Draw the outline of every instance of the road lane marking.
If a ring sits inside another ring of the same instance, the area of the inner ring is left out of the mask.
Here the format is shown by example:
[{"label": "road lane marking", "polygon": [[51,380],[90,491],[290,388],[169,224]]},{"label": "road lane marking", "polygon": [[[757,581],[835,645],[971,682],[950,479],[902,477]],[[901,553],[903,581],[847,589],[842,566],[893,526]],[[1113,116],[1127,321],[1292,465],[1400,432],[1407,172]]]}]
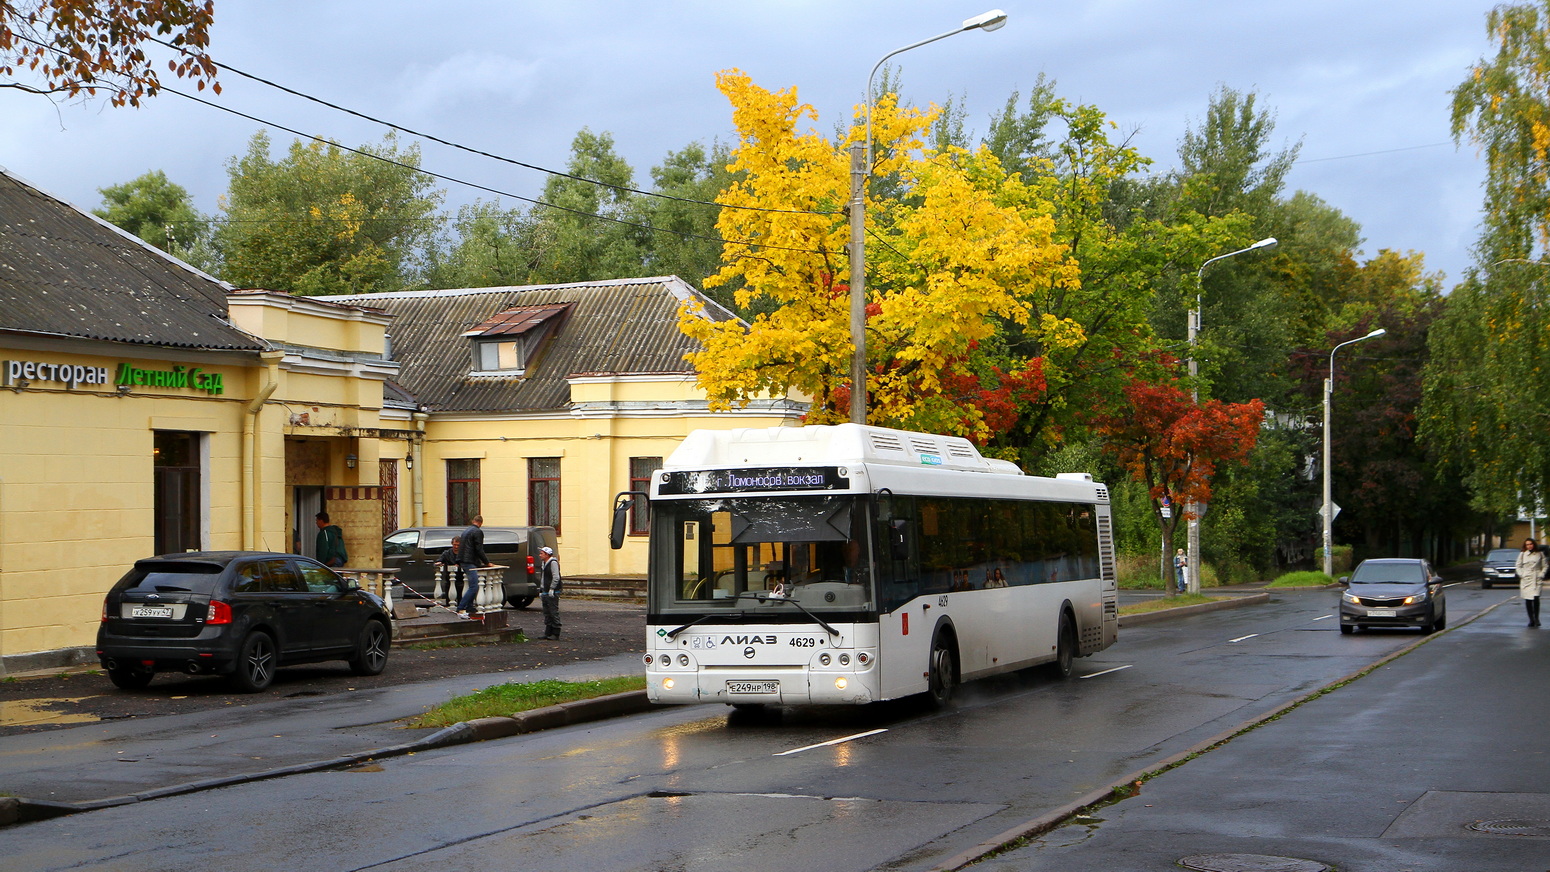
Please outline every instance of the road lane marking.
[{"label": "road lane marking", "polygon": [[1312,620],[1316,621],[1333,618],[1335,616],[1331,614],[1327,614],[1313,619]]},{"label": "road lane marking", "polygon": [[836,745],[862,738],[886,732],[886,729],[876,729],[812,745],[775,753],[773,756],[785,756],[819,748]]},{"label": "road lane marking", "polygon": [[1097,677],[1130,668],[1134,664],[1130,664],[1111,668],[1100,672],[1078,676],[1080,678],[1085,679]]},{"label": "road lane marking", "polygon": [[1255,633],[1233,639],[1227,640],[1231,643],[1239,642],[1256,637],[1261,634]]}]

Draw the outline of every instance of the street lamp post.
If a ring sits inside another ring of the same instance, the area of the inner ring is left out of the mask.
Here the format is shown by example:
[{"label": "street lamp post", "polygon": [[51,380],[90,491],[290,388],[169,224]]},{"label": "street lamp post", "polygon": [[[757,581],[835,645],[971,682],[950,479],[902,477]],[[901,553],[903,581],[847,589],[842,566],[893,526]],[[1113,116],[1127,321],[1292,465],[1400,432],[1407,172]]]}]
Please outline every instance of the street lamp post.
[{"label": "street lamp post", "polygon": [[[1208,259],[1197,271],[1197,295],[1195,307],[1190,310],[1187,325],[1190,354],[1188,361],[1188,368],[1192,385],[1192,399],[1198,406],[1199,396],[1197,377],[1198,371],[1195,351],[1201,320],[1203,274],[1206,268],[1217,261],[1258,250],[1272,248],[1278,244],[1273,236],[1258,241],[1247,247]],[[1187,543],[1186,580],[1188,593],[1198,593],[1200,589],[1199,560],[1200,549],[1199,532],[1199,506],[1191,499],[1186,505]]]},{"label": "street lamp post", "polygon": [[866,180],[870,172],[871,158],[872,84],[877,71],[888,59],[906,51],[970,30],[994,31],[1005,25],[1008,15],[997,8],[966,20],[957,28],[889,52],[876,63],[868,76],[865,95],[865,140],[851,146],[851,177],[849,210],[850,242],[850,331],[852,339],[850,422],[866,424],[865,321],[865,273],[864,216]]},{"label": "street lamp post", "polygon": [[1332,537],[1332,523],[1335,512],[1332,500],[1331,475],[1331,416],[1335,354],[1342,347],[1385,335],[1386,329],[1378,328],[1363,336],[1336,345],[1330,352],[1328,373],[1324,383],[1323,422],[1323,504],[1321,510],[1322,519],[1323,573],[1333,578]]}]

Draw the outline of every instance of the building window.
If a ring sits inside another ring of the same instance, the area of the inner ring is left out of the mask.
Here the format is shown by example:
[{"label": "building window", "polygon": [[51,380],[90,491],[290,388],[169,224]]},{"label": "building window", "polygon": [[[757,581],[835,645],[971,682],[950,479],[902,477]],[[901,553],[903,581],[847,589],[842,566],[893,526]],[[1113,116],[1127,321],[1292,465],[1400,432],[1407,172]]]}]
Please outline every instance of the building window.
[{"label": "building window", "polygon": [[398,529],[399,508],[398,503],[398,471],[399,461],[395,459],[379,460],[379,481],[381,488],[382,534],[385,539]]},{"label": "building window", "polygon": [[447,493],[448,497],[447,522],[449,526],[460,526],[470,524],[473,517],[481,514],[480,503],[480,460],[476,459],[447,460]]},{"label": "building window", "polygon": [[[630,459],[630,477],[629,490],[649,493],[652,473],[662,467],[662,457],[638,457]],[[630,535],[645,535],[649,533],[649,505],[643,500],[637,500],[631,505]]]},{"label": "building window", "polygon": [[475,351],[475,370],[481,372],[500,372],[519,373],[525,369],[525,356],[522,345],[522,339],[508,340],[501,341],[478,341],[474,343]]},{"label": "building window", "polygon": [[529,458],[529,524],[535,526],[552,526],[558,531],[560,527],[560,458]]},{"label": "building window", "polygon": [[202,550],[201,522],[202,518],[202,434],[188,432],[156,431],[153,438],[154,494],[153,520],[154,528],[153,545],[155,555]]}]

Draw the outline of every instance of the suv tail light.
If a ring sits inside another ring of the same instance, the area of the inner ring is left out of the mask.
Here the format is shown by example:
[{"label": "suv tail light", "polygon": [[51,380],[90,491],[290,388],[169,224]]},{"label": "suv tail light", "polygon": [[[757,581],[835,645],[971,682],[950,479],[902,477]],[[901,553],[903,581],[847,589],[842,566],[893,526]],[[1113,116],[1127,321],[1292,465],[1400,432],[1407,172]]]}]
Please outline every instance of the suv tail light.
[{"label": "suv tail light", "polygon": [[211,600],[209,604],[206,621],[206,625],[220,625],[229,624],[233,621],[231,606],[223,601]]},{"label": "suv tail light", "polygon": [[528,574],[531,575],[536,574],[536,565],[534,557],[530,554],[526,558],[526,569]]},{"label": "suv tail light", "polygon": [[104,624],[109,620],[108,603],[106,598],[104,598],[102,608],[100,620]]}]

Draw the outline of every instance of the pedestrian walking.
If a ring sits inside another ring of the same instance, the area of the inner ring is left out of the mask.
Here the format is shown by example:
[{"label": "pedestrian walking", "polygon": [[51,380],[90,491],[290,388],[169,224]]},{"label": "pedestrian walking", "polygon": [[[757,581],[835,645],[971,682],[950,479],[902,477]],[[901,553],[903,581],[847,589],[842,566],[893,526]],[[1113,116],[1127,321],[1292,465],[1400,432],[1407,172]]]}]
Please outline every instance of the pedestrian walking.
[{"label": "pedestrian walking", "polygon": [[1178,548],[1173,559],[1174,572],[1176,589],[1178,593],[1183,593],[1187,590],[1186,575],[1186,568],[1188,564],[1188,559],[1183,548]]},{"label": "pedestrian walking", "polygon": [[460,616],[468,617],[476,602],[479,588],[479,569],[488,565],[489,561],[484,550],[484,535],[482,529],[483,520],[482,515],[476,515],[471,521],[471,525],[459,535],[461,542],[458,555],[459,564],[462,568],[465,578],[465,588],[457,607]]},{"label": "pedestrian walking", "polygon": [[562,578],[558,561],[552,548],[546,546],[539,549],[542,562],[540,572],[539,592],[545,623],[545,632],[543,639],[560,639],[561,623],[558,601],[562,585]]},{"label": "pedestrian walking", "polygon": [[315,546],[315,556],[318,561],[330,567],[343,567],[348,560],[341,527],[330,523],[330,515],[326,512],[318,512],[315,517],[315,522],[318,529]]},{"label": "pedestrian walking", "polygon": [[1539,627],[1539,600],[1543,578],[1547,568],[1546,556],[1539,550],[1533,538],[1525,540],[1515,562],[1515,567],[1519,582],[1520,597],[1524,601],[1527,612],[1529,627]]}]

